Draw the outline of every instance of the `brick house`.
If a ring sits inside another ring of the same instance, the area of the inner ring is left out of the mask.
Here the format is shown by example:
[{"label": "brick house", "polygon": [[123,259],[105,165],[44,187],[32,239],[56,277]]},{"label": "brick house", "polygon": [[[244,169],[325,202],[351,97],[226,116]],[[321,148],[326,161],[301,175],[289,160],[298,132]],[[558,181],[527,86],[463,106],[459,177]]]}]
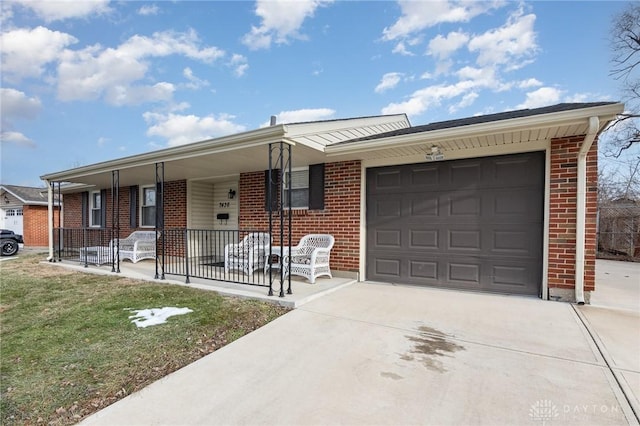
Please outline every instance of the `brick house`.
[{"label": "brick house", "polygon": [[[513,294],[533,295],[546,299],[587,302],[595,286],[597,183],[597,137],[623,109],[623,104],[602,102],[563,104],[412,126],[404,114],[277,125],[42,176],[53,192],[56,184],[64,197],[65,211],[59,223],[60,228],[115,229],[122,238],[137,229],[215,230],[219,232],[243,229],[272,230],[276,240],[281,225],[270,220],[275,208],[270,194],[286,194],[292,201],[281,209],[283,224],[291,220],[292,243],[307,233],[331,233],[336,241],[330,257],[333,272],[366,280]],[[205,251],[200,242],[198,247],[181,250],[189,258]]]},{"label": "brick house", "polygon": [[[48,234],[48,211],[47,188],[42,188],[0,184],[0,228],[14,231],[15,233],[23,235],[25,247],[49,247]],[[56,202],[55,211],[55,216],[58,217],[59,209]]]}]

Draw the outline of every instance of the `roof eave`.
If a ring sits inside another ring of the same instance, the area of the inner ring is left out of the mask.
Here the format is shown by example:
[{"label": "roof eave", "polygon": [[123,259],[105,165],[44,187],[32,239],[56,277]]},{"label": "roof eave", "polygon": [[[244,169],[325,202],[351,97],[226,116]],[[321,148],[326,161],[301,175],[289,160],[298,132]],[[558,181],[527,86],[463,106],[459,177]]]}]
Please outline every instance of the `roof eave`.
[{"label": "roof eave", "polygon": [[267,144],[281,141],[286,133],[283,125],[276,125],[250,131],[180,146],[167,148],[155,151],[98,163],[68,170],[41,175],[41,179],[49,182],[73,180],[83,176],[130,168],[138,166],[193,157],[205,154]]},{"label": "roof eave", "polygon": [[593,116],[599,117],[601,126],[600,131],[606,128],[611,120],[624,111],[624,104],[620,103],[530,116],[468,125],[408,134],[391,136],[386,138],[367,140],[327,146],[325,151],[328,156],[337,155],[387,148],[391,142],[396,147],[406,146],[425,142],[491,134],[510,131],[514,131],[564,125],[580,122]]}]

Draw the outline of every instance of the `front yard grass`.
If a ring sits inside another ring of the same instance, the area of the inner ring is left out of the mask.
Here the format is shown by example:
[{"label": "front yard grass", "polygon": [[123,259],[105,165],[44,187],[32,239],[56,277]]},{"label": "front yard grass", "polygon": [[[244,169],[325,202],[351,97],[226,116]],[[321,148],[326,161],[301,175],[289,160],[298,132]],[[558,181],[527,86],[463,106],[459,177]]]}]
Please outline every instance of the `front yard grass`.
[{"label": "front yard grass", "polygon": [[[286,308],[263,302],[224,297],[214,292],[155,282],[144,282],[120,277],[88,274],[40,263],[44,257],[23,255],[19,258],[1,262],[0,303],[0,424],[73,424],[90,414],[258,328],[287,312]],[[190,308],[194,312],[169,318],[165,324],[140,329],[130,321],[131,310],[163,307]]]}]

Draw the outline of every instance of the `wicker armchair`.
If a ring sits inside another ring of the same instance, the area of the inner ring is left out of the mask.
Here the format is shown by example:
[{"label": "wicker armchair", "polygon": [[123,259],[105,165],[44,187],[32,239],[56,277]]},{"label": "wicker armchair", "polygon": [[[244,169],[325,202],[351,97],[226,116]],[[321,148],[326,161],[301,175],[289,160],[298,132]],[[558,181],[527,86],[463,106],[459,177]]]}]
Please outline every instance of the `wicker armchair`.
[{"label": "wicker armchair", "polygon": [[226,244],[224,252],[224,256],[225,274],[232,270],[239,270],[243,271],[245,275],[250,275],[256,270],[264,267],[265,261],[265,253],[267,253],[271,244],[271,238],[269,233],[256,232],[247,234],[241,242],[237,244]]},{"label": "wicker armchair", "polygon": [[330,253],[335,241],[333,236],[328,234],[310,234],[302,237],[298,245],[291,248],[291,261],[290,274],[305,277],[313,284],[318,276],[325,276],[332,277],[330,266]]}]

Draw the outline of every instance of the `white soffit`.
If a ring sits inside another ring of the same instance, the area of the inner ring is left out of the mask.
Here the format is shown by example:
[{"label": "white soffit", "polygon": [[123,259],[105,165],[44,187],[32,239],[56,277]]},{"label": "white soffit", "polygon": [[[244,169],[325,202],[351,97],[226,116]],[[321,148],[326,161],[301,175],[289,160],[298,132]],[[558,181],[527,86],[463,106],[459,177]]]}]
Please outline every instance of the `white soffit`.
[{"label": "white soffit", "polygon": [[623,110],[623,104],[612,104],[610,105],[537,115],[427,131],[410,133],[335,145],[326,147],[325,151],[328,157],[351,159],[373,159],[397,157],[427,153],[433,145],[439,146],[444,153],[485,148],[503,147],[505,152],[510,150],[522,151],[522,144],[539,147],[541,141],[548,141],[549,139],[587,134],[589,117],[599,115],[603,130],[612,119]]}]

